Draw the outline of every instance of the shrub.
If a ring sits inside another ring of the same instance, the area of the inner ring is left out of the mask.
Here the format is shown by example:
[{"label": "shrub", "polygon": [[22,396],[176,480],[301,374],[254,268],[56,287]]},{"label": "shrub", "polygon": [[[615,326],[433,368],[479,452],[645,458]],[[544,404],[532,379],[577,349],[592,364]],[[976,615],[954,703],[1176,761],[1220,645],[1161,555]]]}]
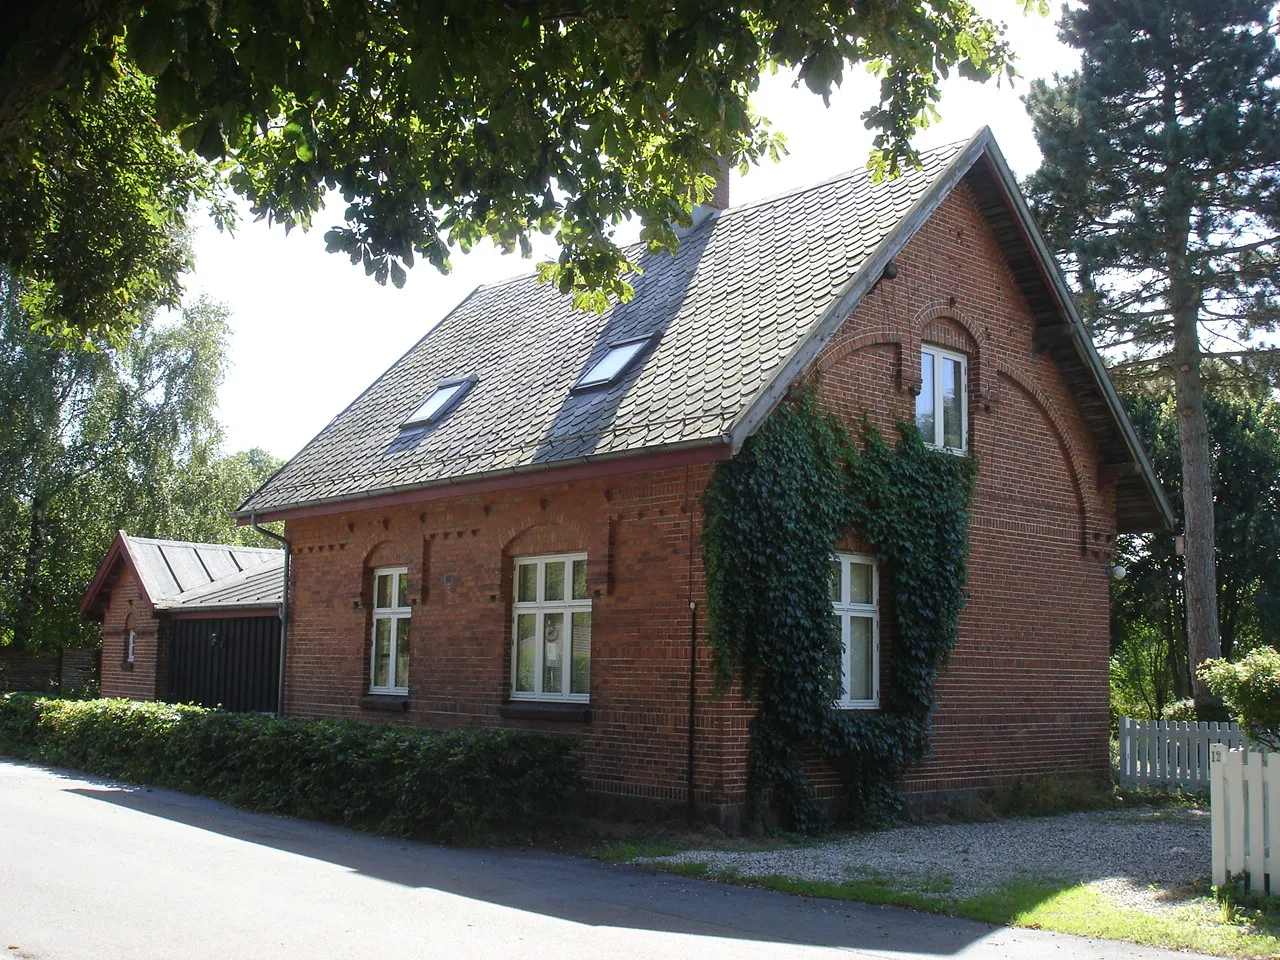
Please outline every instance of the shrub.
[{"label": "shrub", "polygon": [[193,706],[114,700],[73,701],[10,693],[0,697],[0,752],[138,783],[158,785],[204,795],[250,809],[275,812],[406,837],[454,843],[522,839],[562,828],[582,786],[575,740],[568,737],[498,729],[429,730],[342,720],[279,719],[259,714],[239,714]]},{"label": "shrub", "polygon": [[1199,674],[1211,691],[1220,696],[1231,711],[1238,717],[1242,728],[1252,740],[1280,750],[1280,652],[1271,647],[1258,647],[1238,661],[1214,660],[1204,661],[1199,670]]},{"label": "shrub", "polygon": [[1168,721],[1195,721],[1199,719],[1197,707],[1194,699],[1188,698],[1173,701],[1165,705],[1161,713],[1161,719]]}]

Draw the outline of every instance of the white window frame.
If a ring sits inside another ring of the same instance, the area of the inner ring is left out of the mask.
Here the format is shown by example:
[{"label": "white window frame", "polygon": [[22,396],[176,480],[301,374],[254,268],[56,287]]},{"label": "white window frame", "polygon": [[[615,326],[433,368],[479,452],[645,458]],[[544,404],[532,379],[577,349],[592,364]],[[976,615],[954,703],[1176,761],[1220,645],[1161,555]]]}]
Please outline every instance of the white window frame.
[{"label": "white window frame", "polygon": [[[375,568],[372,573],[371,584],[372,588],[371,601],[372,612],[370,633],[369,690],[372,694],[406,695],[408,691],[408,677],[401,678],[405,683],[380,686],[375,684],[377,665],[377,629],[379,620],[392,620],[389,654],[390,658],[389,679],[395,680],[400,630],[399,622],[411,620],[411,607],[393,605],[399,600],[398,579],[400,575],[408,575],[408,566]],[[392,607],[377,607],[377,588],[378,578],[385,575],[392,575]]]},{"label": "white window frame", "polygon": [[[474,375],[451,378],[440,382],[433,389],[402,423],[400,429],[404,431],[424,430],[444,419],[464,400],[470,391],[478,381],[478,377]],[[449,391],[448,396],[430,413],[423,412],[433,400],[445,391]]]},{"label": "white window frame", "polygon": [[[651,335],[619,341],[609,345],[604,352],[579,378],[570,391],[579,392],[588,391],[616,384],[631,370],[650,345],[653,339]],[[604,376],[597,372],[611,355],[628,348],[633,348],[621,366],[610,375]]]},{"label": "white window frame", "polygon": [[[875,558],[861,554],[837,553],[832,558],[840,563],[841,599],[832,601],[833,611],[839,621],[842,647],[841,664],[842,696],[835,702],[838,709],[879,709],[880,682],[879,603],[879,567]],[[871,618],[872,628],[872,698],[868,700],[862,699],[852,699],[849,695],[850,688],[851,656],[849,641],[851,633],[851,619],[856,618]],[[869,565],[872,570],[872,603],[850,603],[850,566],[855,563]]]},{"label": "white window frame", "polygon": [[[962,454],[967,453],[968,433],[968,362],[967,355],[930,344],[923,344],[920,355],[930,355],[934,359],[932,388],[934,404],[934,437],[923,437],[926,444],[951,453]],[[942,367],[941,360],[951,360],[960,362],[961,442],[959,447],[946,446],[944,442],[944,422],[942,404]]]},{"label": "white window frame", "polygon": [[[512,601],[510,675],[510,696],[512,700],[589,703],[590,693],[572,693],[572,614],[576,612],[592,613],[592,599],[573,599],[573,562],[587,560],[587,553],[563,554],[512,558]],[[545,639],[544,634],[545,615],[549,613],[564,613],[562,691],[543,692]],[[533,691],[518,691],[518,627],[520,614],[536,614],[534,641],[535,645]],[[565,562],[565,600],[549,600],[544,599],[546,563]],[[537,565],[536,599],[532,601],[519,601],[519,567],[531,564]]]},{"label": "white window frame", "polygon": [[126,634],[126,641],[125,662],[131,664],[135,662],[136,644],[136,630],[130,627]]}]

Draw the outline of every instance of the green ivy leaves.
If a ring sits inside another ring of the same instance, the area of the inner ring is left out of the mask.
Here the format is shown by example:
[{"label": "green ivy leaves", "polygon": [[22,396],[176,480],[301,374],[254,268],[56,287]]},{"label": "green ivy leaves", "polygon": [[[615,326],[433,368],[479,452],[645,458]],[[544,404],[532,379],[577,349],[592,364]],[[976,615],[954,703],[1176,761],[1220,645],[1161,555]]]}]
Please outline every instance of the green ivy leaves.
[{"label": "green ivy leaves", "polygon": [[[928,448],[914,425],[900,424],[901,441],[892,449],[872,426],[863,426],[861,451],[837,419],[819,414],[812,394],[777,410],[736,457],[719,465],[706,495],[704,537],[712,645],[719,693],[736,679],[759,708],[751,724],[749,802],[758,816],[762,802],[770,804],[788,827],[806,832],[823,827],[827,818],[809,786],[805,762],[820,757],[836,768],[846,785],[852,814],[872,815],[895,801],[894,778],[926,752],[936,673],[955,643],[958,618],[963,607],[969,506],[976,474],[976,461]],[[840,644],[828,594],[829,561],[837,540],[849,532],[872,545],[885,571],[880,596],[891,605],[896,629],[880,711],[836,711],[832,706],[839,693]]]}]

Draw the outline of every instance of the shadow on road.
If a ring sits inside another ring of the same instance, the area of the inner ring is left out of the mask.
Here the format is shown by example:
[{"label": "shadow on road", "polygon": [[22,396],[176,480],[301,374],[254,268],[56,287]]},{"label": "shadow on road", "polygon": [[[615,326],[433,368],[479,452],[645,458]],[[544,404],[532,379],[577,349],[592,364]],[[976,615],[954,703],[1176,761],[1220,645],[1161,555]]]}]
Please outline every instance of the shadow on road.
[{"label": "shadow on road", "polygon": [[334,826],[273,815],[241,811],[215,801],[166,790],[126,786],[71,774],[65,792],[220,834],[233,839],[339,865],[360,874],[412,888],[425,888],[587,925],[639,929],[780,943],[952,956],[989,934],[992,928],[975,922],[916,913],[899,908],[807,898],[680,877],[626,865],[611,864],[540,851],[505,849],[458,849],[369,835]]}]

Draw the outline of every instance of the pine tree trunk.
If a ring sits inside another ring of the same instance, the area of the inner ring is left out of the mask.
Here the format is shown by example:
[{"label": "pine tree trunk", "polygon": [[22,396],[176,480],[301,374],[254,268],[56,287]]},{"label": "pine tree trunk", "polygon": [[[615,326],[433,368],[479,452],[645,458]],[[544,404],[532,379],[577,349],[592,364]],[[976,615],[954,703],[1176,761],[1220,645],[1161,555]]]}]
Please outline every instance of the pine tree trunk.
[{"label": "pine tree trunk", "polygon": [[1170,594],[1166,601],[1166,652],[1172,692],[1174,700],[1183,700],[1189,698],[1192,692],[1186,663],[1187,655],[1187,645],[1185,641],[1185,618],[1181,613],[1178,602],[1178,584],[1172,581],[1169,585]]},{"label": "pine tree trunk", "polygon": [[1185,549],[1185,593],[1188,657],[1197,705],[1212,703],[1214,698],[1196,674],[1197,667],[1206,660],[1220,656],[1214,541],[1214,514],[1209,435],[1200,374],[1200,355],[1196,309],[1183,303],[1174,309],[1175,326],[1174,375],[1182,461]]}]

